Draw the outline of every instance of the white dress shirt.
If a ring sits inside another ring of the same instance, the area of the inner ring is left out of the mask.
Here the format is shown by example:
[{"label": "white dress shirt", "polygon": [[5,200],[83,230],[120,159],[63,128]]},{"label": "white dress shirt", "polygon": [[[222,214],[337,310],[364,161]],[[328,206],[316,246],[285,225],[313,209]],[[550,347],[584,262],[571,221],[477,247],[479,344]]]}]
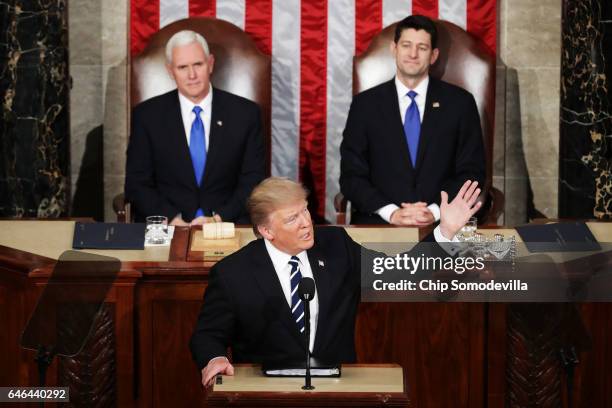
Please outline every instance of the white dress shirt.
[{"label": "white dress shirt", "polygon": [[417,94],[415,101],[419,110],[421,124],[422,123],[426,104],[426,98],[429,81],[429,76],[425,77],[413,90],[407,87],[395,76],[395,82],[400,112],[400,116],[403,124],[404,124],[406,111],[412,102],[411,98],[407,95],[409,91],[414,90]]},{"label": "white dress shirt", "polygon": [[[291,269],[289,262],[292,256],[281,251],[270,242],[264,238],[265,245],[272,262],[280,283],[289,308],[291,310],[291,288],[290,275]],[[310,302],[310,333],[309,346],[311,353],[313,350],[317,325],[319,309],[318,298],[318,294],[315,290],[315,296]],[[299,260],[300,271],[303,278],[308,277],[314,279],[312,271],[306,251],[303,251],[296,255]]]},{"label": "white dress shirt", "polygon": [[179,92],[179,99],[181,114],[188,146],[190,145],[190,137],[192,125],[195,119],[195,114],[192,109],[196,106],[200,106],[203,110],[199,113],[204,126],[205,134],[205,144],[207,152],[210,140],[209,133],[211,121],[213,89],[210,85],[208,94],[203,100],[196,104],[195,104],[190,100]]},{"label": "white dress shirt", "polygon": [[[399,105],[400,115],[402,122],[404,125],[406,111],[413,101],[407,94],[411,90],[402,83],[396,75],[395,80]],[[427,92],[429,81],[429,76],[427,76],[413,89],[418,95],[413,99],[418,108],[421,122],[422,124],[426,103]],[[392,203],[384,206],[377,210],[376,213],[387,222],[390,223],[392,213],[399,208],[396,204]],[[433,215],[435,221],[439,221],[440,217],[440,210],[438,205],[434,203],[427,206]]]}]

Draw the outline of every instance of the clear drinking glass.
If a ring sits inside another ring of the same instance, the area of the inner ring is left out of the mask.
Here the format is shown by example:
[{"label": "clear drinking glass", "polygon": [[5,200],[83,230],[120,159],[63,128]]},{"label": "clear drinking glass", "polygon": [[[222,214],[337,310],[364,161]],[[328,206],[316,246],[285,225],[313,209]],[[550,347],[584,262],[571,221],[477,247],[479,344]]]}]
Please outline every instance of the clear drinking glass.
[{"label": "clear drinking glass", "polygon": [[473,253],[476,257],[481,257],[485,259],[489,258],[487,251],[487,239],[482,233],[474,232],[473,235],[471,244]]},{"label": "clear drinking glass", "polygon": [[470,242],[474,240],[474,235],[477,229],[477,218],[475,217],[471,217],[468,221],[462,228],[460,232],[463,241],[465,241]]},{"label": "clear drinking glass", "polygon": [[145,237],[146,243],[151,244],[163,244],[167,241],[168,237],[168,222],[167,217],[163,216],[150,216],[146,218],[146,232]]}]

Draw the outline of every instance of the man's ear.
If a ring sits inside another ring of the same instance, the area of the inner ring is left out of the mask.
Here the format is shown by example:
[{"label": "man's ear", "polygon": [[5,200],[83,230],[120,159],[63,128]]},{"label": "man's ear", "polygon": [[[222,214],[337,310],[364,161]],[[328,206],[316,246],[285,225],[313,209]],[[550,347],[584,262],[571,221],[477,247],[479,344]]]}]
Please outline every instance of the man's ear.
[{"label": "man's ear", "polygon": [[168,73],[170,77],[174,80],[174,76],[172,70],[171,64],[167,63],[166,62],[165,66]]},{"label": "man's ear", "polygon": [[257,229],[261,236],[269,241],[271,241],[274,239],[274,235],[270,229],[265,225],[259,225],[258,224]]},{"label": "man's ear", "polygon": [[397,45],[393,39],[389,44],[389,48],[391,53],[395,58],[396,55],[396,51]]},{"label": "man's ear", "polygon": [[439,56],[439,50],[438,48],[434,48],[432,51],[432,54],[430,60],[430,65],[434,65],[437,60]]},{"label": "man's ear", "polygon": [[209,54],[208,57],[209,74],[212,74],[214,66],[215,59],[213,54]]}]

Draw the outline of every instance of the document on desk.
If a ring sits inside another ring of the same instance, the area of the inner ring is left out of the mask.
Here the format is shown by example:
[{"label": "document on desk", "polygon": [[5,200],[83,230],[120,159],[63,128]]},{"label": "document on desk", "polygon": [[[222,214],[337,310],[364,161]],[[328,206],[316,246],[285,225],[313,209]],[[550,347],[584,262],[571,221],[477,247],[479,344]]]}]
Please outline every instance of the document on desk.
[{"label": "document on desk", "polygon": [[[266,370],[264,374],[268,376],[287,377],[304,377],[306,370],[304,369],[280,369],[276,370]],[[333,368],[331,369],[311,369],[311,377],[340,377],[340,368]]]},{"label": "document on desk", "polygon": [[[266,376],[289,377],[305,377],[305,361],[301,363],[274,362],[264,363],[262,367],[263,372]],[[341,373],[341,369],[340,365],[336,364],[323,363],[313,358],[311,361],[311,366],[310,371],[312,377],[340,377]]]},{"label": "document on desk", "polygon": [[601,247],[586,224],[583,222],[565,222],[561,223],[554,223],[542,225],[528,225],[515,227],[530,252],[567,252],[596,251],[601,250]]},{"label": "document on desk", "polygon": [[144,249],[145,223],[88,223],[76,222],[74,231],[72,248],[77,249],[115,249],[124,250]]}]

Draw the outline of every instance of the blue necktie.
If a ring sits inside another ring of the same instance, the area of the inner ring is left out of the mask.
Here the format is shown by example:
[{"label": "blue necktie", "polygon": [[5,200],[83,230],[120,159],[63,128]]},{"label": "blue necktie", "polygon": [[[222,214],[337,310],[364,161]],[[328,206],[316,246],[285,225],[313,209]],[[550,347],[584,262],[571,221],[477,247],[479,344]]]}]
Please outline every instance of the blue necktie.
[{"label": "blue necktie", "polygon": [[415,98],[418,94],[412,90],[407,93],[407,96],[411,99],[411,103],[406,110],[404,124],[404,130],[409,149],[409,152],[413,167],[416,167],[417,154],[418,150],[421,123],[420,122],[420,114]]},{"label": "blue necktie", "polygon": [[303,333],[305,329],[304,316],[304,306],[302,301],[299,297],[298,291],[298,287],[302,277],[299,266],[299,260],[296,256],[292,256],[289,262],[291,269],[290,277],[291,287],[291,309],[294,321],[296,322],[299,332]]},{"label": "blue necktie", "polygon": [[[202,112],[202,108],[198,106],[194,106],[193,111],[196,115],[191,127],[190,138],[190,153],[192,161],[197,184],[200,186],[203,179],[207,153],[206,151],[205,132],[204,126],[200,114]],[[199,207],[194,217],[203,216],[203,211]]]}]

